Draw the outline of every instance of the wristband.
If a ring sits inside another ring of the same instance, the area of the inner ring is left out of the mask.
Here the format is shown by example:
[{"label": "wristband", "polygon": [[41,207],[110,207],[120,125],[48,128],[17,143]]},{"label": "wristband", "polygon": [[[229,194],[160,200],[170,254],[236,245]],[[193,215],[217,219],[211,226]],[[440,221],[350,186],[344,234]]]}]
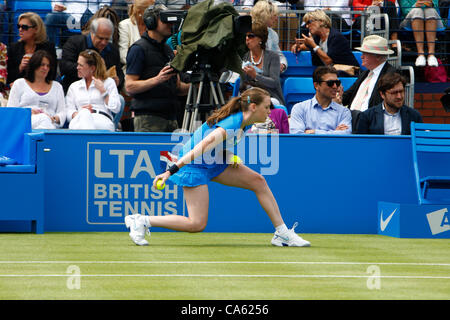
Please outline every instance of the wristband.
[{"label": "wristband", "polygon": [[168,168],[167,171],[169,171],[171,175],[173,175],[179,171],[179,167],[175,164],[174,164]]},{"label": "wristband", "polygon": [[321,48],[319,46],[315,46],[313,49],[314,52],[316,52]]}]

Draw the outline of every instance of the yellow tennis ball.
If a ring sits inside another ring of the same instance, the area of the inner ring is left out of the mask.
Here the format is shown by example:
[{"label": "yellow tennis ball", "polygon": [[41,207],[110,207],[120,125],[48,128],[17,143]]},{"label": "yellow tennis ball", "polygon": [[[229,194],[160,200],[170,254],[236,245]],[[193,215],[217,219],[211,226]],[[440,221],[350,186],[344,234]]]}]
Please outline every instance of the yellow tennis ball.
[{"label": "yellow tennis ball", "polygon": [[234,164],[238,164],[242,163],[242,161],[239,156],[235,155],[233,155],[231,159],[231,162]]},{"label": "yellow tennis ball", "polygon": [[158,180],[156,184],[157,189],[159,190],[163,190],[165,187],[165,183],[162,182],[162,180]]}]

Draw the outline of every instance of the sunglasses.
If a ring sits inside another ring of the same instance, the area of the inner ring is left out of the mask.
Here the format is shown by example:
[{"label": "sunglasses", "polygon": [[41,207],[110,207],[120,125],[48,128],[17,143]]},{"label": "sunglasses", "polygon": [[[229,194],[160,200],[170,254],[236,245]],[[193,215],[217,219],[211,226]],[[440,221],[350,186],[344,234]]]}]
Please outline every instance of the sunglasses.
[{"label": "sunglasses", "polygon": [[20,29],[24,29],[22,30],[26,31],[31,28],[34,28],[34,26],[30,26],[25,24],[17,24],[17,28]]},{"label": "sunglasses", "polygon": [[250,39],[257,37],[256,36],[256,35],[252,33],[250,33],[245,36]]},{"label": "sunglasses", "polygon": [[322,80],[318,82],[320,83],[325,82],[329,87],[333,87],[333,85],[336,85],[338,88],[341,84],[341,81],[339,80],[330,80],[322,81]]}]

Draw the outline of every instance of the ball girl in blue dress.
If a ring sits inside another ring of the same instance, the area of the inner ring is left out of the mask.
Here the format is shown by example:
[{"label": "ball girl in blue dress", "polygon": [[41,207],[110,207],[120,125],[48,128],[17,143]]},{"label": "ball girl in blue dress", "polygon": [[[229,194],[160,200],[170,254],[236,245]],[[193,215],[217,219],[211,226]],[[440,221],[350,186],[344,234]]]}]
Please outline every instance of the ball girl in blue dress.
[{"label": "ball girl in blue dress", "polygon": [[138,245],[148,245],[145,235],[150,227],[158,227],[187,232],[201,232],[207,226],[209,203],[208,181],[212,181],[253,191],[275,228],[275,232],[271,242],[274,246],[310,246],[309,242],[303,239],[295,233],[294,228],[288,229],[283,220],[277,203],[264,177],[241,163],[231,159],[236,159],[233,154],[227,151],[227,147],[233,146],[243,136],[243,132],[251,127],[255,122],[264,122],[270,113],[271,100],[268,92],[259,88],[251,88],[242,93],[240,97],[233,98],[225,105],[213,113],[202,126],[197,129],[189,141],[185,144],[181,150],[176,163],[169,167],[167,171],[155,177],[153,184],[154,188],[159,183],[163,184],[169,179],[178,185],[183,186],[184,197],[188,212],[188,217],[178,215],[156,216],[149,216],[137,214],[125,216],[125,224],[130,230],[130,236],[133,242]]}]

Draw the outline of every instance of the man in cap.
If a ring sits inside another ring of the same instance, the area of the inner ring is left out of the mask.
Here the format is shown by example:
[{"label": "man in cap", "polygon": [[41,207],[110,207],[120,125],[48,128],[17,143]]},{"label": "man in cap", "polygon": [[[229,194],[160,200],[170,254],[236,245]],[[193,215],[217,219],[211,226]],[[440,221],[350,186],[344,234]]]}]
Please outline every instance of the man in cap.
[{"label": "man in cap", "polygon": [[348,90],[344,92],[342,101],[344,106],[348,106],[352,110],[364,111],[382,102],[382,99],[377,89],[375,89],[381,76],[390,72],[395,72],[395,68],[387,62],[388,55],[395,53],[388,48],[388,43],[386,39],[376,35],[370,35],[363,39],[362,47],[354,48],[362,52],[362,65],[368,69],[362,72],[356,81]]},{"label": "man in cap", "polygon": [[162,4],[157,4],[149,7],[145,10],[143,18],[147,31],[143,33],[142,37],[131,46],[127,55],[127,67],[125,79],[125,89],[133,98],[130,109],[134,112],[134,131],[141,132],[171,132],[178,128],[176,117],[178,104],[177,95],[186,95],[189,88],[188,84],[181,82],[178,74],[168,65],[174,56],[172,49],[165,43],[165,39],[171,35],[172,23],[161,21],[160,13],[168,9]]}]

